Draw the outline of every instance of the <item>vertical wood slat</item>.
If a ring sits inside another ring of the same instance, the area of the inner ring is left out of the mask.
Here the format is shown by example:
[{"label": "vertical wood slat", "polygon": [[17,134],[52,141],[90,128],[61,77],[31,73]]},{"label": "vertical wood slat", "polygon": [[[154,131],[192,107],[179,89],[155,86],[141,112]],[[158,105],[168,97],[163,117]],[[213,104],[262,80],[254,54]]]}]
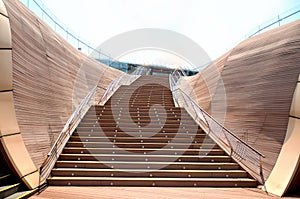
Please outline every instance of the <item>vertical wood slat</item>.
[{"label": "vertical wood slat", "polygon": [[[110,68],[91,59],[73,47],[61,37],[57,34],[46,24],[21,3],[15,0],[4,0],[7,10],[11,27],[12,37],[13,69],[13,78],[14,100],[17,118],[24,142],[36,166],[39,167],[44,160],[49,150],[66,121],[73,111],[75,105],[88,93],[91,88],[91,84],[96,84],[100,78],[101,87],[105,87],[122,72]],[[81,75],[82,68],[85,68],[87,75]],[[75,96],[74,92],[82,94]],[[73,100],[74,96],[79,100]]]}]

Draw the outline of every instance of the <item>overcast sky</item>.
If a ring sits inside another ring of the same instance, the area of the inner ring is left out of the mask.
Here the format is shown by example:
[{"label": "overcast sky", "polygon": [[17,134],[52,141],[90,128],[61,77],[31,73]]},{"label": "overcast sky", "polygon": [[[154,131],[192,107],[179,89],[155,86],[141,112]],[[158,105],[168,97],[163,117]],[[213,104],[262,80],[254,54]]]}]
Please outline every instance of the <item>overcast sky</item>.
[{"label": "overcast sky", "polygon": [[[299,0],[213,0],[206,1],[202,0],[62,0],[43,0],[44,3],[60,21],[69,26],[69,28],[96,47],[112,37],[127,31],[142,28],[158,28],[171,30],[182,34],[193,40],[205,50],[212,59],[217,58],[233,47],[245,37],[245,35],[262,23],[300,4]],[[147,62],[146,55],[143,62]],[[166,60],[161,62],[168,62]]]}]

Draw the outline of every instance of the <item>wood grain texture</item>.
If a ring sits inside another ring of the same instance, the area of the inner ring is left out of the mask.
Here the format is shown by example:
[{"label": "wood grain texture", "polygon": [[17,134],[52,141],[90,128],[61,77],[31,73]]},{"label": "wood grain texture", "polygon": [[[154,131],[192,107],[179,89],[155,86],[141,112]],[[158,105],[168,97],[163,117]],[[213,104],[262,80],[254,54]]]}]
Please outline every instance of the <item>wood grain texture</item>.
[{"label": "wood grain texture", "polygon": [[[156,187],[81,187],[71,186],[67,187],[59,186],[53,186],[49,187],[41,193],[35,195],[30,198],[35,199],[48,199],[52,198],[71,199],[75,198],[78,199],[99,198],[104,199],[110,199],[114,198],[123,199],[130,199],[134,198],[145,199],[182,199],[186,198],[188,199],[192,198],[207,199],[242,199],[246,198],[251,199],[269,199],[280,198],[268,195],[260,189],[252,188],[176,188],[170,187],[166,188]],[[300,197],[285,197],[285,199],[298,198]]]},{"label": "wood grain texture", "polygon": [[193,89],[195,97],[196,95],[196,100],[204,109],[209,111],[211,106],[211,100],[216,90],[219,81],[221,76],[221,73],[223,69],[230,52],[227,52],[203,70],[202,72],[197,75],[190,77],[188,81],[190,85]]},{"label": "wood grain texture", "polygon": [[[266,179],[268,177],[276,161],[286,134],[289,113],[294,91],[300,71],[299,63],[300,61],[300,20],[294,22],[245,40],[234,48],[227,54],[215,62],[216,65],[220,64],[219,68],[223,68],[215,90],[213,94],[207,92],[207,89],[202,89],[204,83],[201,79],[201,76],[208,76],[214,74],[209,74],[210,66],[205,70],[194,77],[190,78],[190,83],[193,85],[198,97],[198,103],[210,113],[214,107],[214,112],[213,116],[218,120],[222,120],[222,107],[226,101],[225,108],[226,113],[225,118],[225,126],[266,156],[263,163],[264,173]],[[209,85],[215,85],[217,78],[212,81],[205,81]],[[225,89],[227,95],[222,95],[222,89]]]},{"label": "wood grain texture", "polygon": [[105,88],[114,79],[118,76],[121,72],[94,61],[73,47],[61,37],[57,34],[46,24],[21,3],[16,0],[4,0],[5,5],[8,13],[12,37],[13,86],[14,94],[14,101],[17,118],[24,142],[37,168],[41,165],[50,149],[58,134],[62,129],[66,121],[83,97],[99,82],[101,88]]}]

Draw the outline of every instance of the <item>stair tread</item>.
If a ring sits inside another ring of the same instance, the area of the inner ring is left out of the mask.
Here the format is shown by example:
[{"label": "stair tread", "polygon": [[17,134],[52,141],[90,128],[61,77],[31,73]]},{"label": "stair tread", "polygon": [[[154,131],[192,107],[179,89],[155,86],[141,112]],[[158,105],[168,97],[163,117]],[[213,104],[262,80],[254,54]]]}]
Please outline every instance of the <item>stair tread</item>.
[{"label": "stair tread", "polygon": [[237,181],[235,182],[244,181],[248,181],[257,182],[253,179],[249,178],[165,178],[145,177],[101,177],[65,177],[63,176],[59,177],[55,176],[48,179],[53,180],[115,180],[138,181],[162,181],[160,180],[167,181],[226,181]]},{"label": "stair tread", "polygon": [[[185,135],[185,137],[178,137],[178,139],[181,139],[186,138],[191,136],[199,138],[200,137],[206,137],[206,134],[198,133],[192,133],[187,134],[186,131],[176,132],[166,132],[162,133],[162,132],[154,134],[154,136],[152,132],[143,132],[141,133],[145,136],[143,137],[134,137],[130,136],[130,133],[137,133],[137,131],[129,132],[117,132],[111,131],[101,132],[103,131],[95,132],[81,131],[77,131],[75,135],[74,134],[70,137],[89,138],[113,138],[111,139],[118,137],[116,138],[121,138],[140,139],[157,139],[161,137],[154,137],[157,135],[173,135],[175,134],[176,136],[181,135]],[[125,133],[128,134],[125,136],[121,136],[119,135],[115,137],[107,136],[108,137],[102,136],[100,135],[103,134],[108,134],[111,133],[116,133],[118,134],[123,133],[121,134]],[[147,135],[146,133],[153,135],[153,136],[151,137],[145,137]],[[93,135],[93,133],[102,133],[97,136]],[[92,136],[80,135],[82,134],[89,134]],[[207,139],[212,139],[208,137],[207,137]]]},{"label": "stair tread", "polygon": [[225,172],[232,173],[239,173],[241,172],[246,173],[246,171],[237,169],[233,170],[194,170],[190,169],[180,170],[176,169],[170,170],[166,169],[162,170],[141,169],[101,169],[83,168],[53,168],[52,171],[83,171],[87,172],[91,171],[104,172],[141,172],[162,173],[169,172],[174,173],[178,172],[191,173],[210,173],[214,172],[219,173]]},{"label": "stair tread", "polygon": [[[138,157],[145,157],[149,158],[154,157],[178,157],[178,158],[182,157],[189,158],[205,158],[203,157],[210,158],[227,158],[231,159],[231,157],[227,155],[207,155],[203,156],[197,155],[174,155],[154,154],[146,155],[148,154],[136,154],[133,156]],[[134,155],[130,154],[73,154],[63,153],[60,155],[67,156],[93,156],[91,157],[97,156],[114,157],[127,157],[125,156],[131,157]]]},{"label": "stair tread", "polygon": [[[110,147],[108,148],[104,147],[98,148],[94,147],[96,148],[86,147],[87,148],[79,147],[66,147],[63,149],[69,149],[80,150],[78,149],[84,150],[82,149],[87,150],[103,149],[120,150],[142,150],[140,149],[145,150],[153,151],[153,149],[149,148],[128,148],[130,147],[122,148],[110,148]],[[169,150],[173,151],[174,150],[182,150],[193,151],[197,150],[201,152],[202,151],[224,151],[221,149],[199,149],[201,148],[197,149],[175,149],[177,148],[169,149],[170,148],[165,149],[159,148],[160,149],[156,149],[156,151],[162,150],[164,151]]]},{"label": "stair tread", "polygon": [[[156,148],[133,148],[135,147],[129,148],[130,147],[122,148],[114,148],[100,147],[102,148],[94,147],[96,148],[90,147],[66,147],[63,149],[72,149],[76,150],[83,149],[87,150],[88,149],[94,150],[97,149],[104,149],[121,150],[131,150],[140,149],[152,151]],[[171,149],[167,148],[168,149],[162,148],[158,148],[155,150],[159,151],[159,150],[163,151],[182,150],[193,151],[197,150],[200,151],[206,148],[186,149],[188,148],[175,148]],[[203,144],[200,146],[214,146],[214,144]],[[113,143],[106,143],[108,144],[117,145],[121,143],[117,143],[111,144]],[[169,144],[167,143],[160,143],[163,144]],[[182,145],[185,146],[187,145]]]},{"label": "stair tread", "polygon": [[[122,157],[126,156],[133,157],[131,156],[140,157],[175,157],[179,157],[177,158],[184,157],[200,157],[198,158],[207,157],[230,157],[227,155],[192,155],[179,155],[171,154],[173,155],[157,154],[124,154],[120,154],[114,153],[116,154],[106,153],[95,153],[91,154],[75,153],[63,153],[60,155],[68,156],[96,156],[107,156],[111,157],[114,156],[114,157],[118,156]],[[218,151],[223,151],[221,150],[215,150]],[[213,150],[208,150],[211,151]]]},{"label": "stair tread", "polygon": [[142,161],[144,162],[138,161],[80,161],[73,161],[59,160],[56,162],[61,163],[68,163],[85,164],[103,164],[107,163],[122,164],[126,163],[127,164],[142,164],[144,165],[145,163],[158,164],[163,164],[167,165],[171,164],[184,165],[188,164],[191,165],[238,165],[237,163],[229,162],[222,163],[216,162],[171,162],[167,161],[163,162],[148,162]]},{"label": "stair tread", "polygon": [[[248,173],[244,170],[201,129],[184,108],[175,107],[172,94],[169,88],[168,78],[155,78],[142,76],[129,86],[121,86],[104,105],[95,105],[90,108],[71,137],[56,163],[56,167],[52,169],[52,177],[48,178],[49,185],[70,185],[79,186],[83,185],[100,186],[187,186],[191,187],[195,186],[252,187],[257,185],[257,181],[249,177]],[[162,118],[160,122],[153,119],[151,126],[147,125],[154,117]],[[155,103],[160,106],[155,110],[151,108]],[[120,129],[122,125],[127,128],[125,133]],[[161,84],[165,79],[166,87]],[[158,83],[153,83],[153,79],[157,79]],[[145,78],[150,85],[145,85]],[[162,119],[166,120],[162,125]]]},{"label": "stair tread", "polygon": [[[132,138],[130,137],[106,137],[84,136],[73,136],[70,138],[77,138],[75,139],[81,138],[81,140],[80,141],[76,140],[70,140],[68,141],[74,143],[78,142],[87,143],[97,142],[95,143],[102,142],[111,142],[111,140],[120,140],[115,142],[122,143],[120,142],[130,143],[122,140],[129,140],[134,141],[138,140],[139,142],[137,143],[144,143],[140,141],[142,140],[143,142],[144,140],[149,141],[153,141],[151,142],[146,142],[149,143],[164,143],[168,141],[169,140],[171,141],[172,139],[172,143],[175,143],[181,144],[183,142],[173,142],[175,138],[171,137],[151,137],[153,138],[139,137]],[[192,136],[193,140],[192,141],[191,137],[179,137],[175,139],[179,141],[181,141],[179,140],[186,141],[188,138],[190,142],[191,141],[195,142],[195,141],[199,142],[199,140],[202,141],[201,144],[204,140],[206,144],[206,140],[207,142],[211,142],[214,141],[209,138],[204,139],[205,137],[202,140],[201,138]],[[106,140],[104,141],[87,141],[85,140],[90,140],[88,139]],[[214,144],[216,143],[214,142],[213,142]]]}]

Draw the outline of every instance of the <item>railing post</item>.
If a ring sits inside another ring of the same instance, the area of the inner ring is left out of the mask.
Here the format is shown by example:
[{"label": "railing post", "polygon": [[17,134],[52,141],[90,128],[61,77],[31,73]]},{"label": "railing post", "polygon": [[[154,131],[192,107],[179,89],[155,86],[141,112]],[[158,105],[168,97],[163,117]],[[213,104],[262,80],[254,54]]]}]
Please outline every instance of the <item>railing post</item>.
[{"label": "railing post", "polygon": [[[263,173],[263,165],[262,156],[259,156],[259,171],[261,179],[263,185],[265,185],[265,181]],[[267,191],[265,186],[265,188],[266,193]]]},{"label": "railing post", "polygon": [[199,107],[200,110],[202,115],[203,115],[204,118],[209,129],[210,129],[210,125],[206,117],[205,111],[204,113],[203,110]]},{"label": "railing post", "polygon": [[71,132],[71,122],[68,126],[68,134],[71,135],[70,130]]},{"label": "railing post", "polygon": [[57,144],[55,144],[55,157],[58,158],[57,154],[58,154],[57,148]]},{"label": "railing post", "polygon": [[230,149],[230,155],[231,157],[233,153],[233,149],[232,145],[227,136],[224,132],[224,130],[225,130],[223,126],[222,127],[222,132],[227,142]]},{"label": "railing post", "polygon": [[39,167],[38,172],[39,172],[39,176],[38,189],[38,193],[40,193],[41,179],[41,168],[43,167]]}]

